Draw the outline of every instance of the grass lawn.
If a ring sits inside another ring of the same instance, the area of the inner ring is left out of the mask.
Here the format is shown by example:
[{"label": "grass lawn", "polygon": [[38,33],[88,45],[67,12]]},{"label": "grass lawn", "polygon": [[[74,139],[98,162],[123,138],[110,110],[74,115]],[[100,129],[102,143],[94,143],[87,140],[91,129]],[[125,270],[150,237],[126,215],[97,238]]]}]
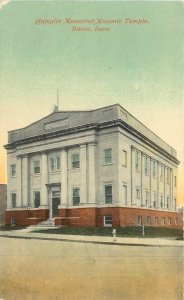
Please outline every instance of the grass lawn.
[{"label": "grass lawn", "polygon": [[[43,230],[37,230],[34,232],[49,233],[56,234],[77,235],[101,236],[112,236],[112,227],[79,227],[63,226],[65,227],[61,227],[49,229],[44,228]],[[149,237],[153,238],[160,237],[175,237],[181,239],[182,237],[182,229],[165,228],[157,227],[159,228],[152,227],[148,226],[150,227],[145,227],[145,237]],[[135,227],[131,226],[132,227],[116,227],[117,237],[142,237],[142,227],[140,226]]]}]

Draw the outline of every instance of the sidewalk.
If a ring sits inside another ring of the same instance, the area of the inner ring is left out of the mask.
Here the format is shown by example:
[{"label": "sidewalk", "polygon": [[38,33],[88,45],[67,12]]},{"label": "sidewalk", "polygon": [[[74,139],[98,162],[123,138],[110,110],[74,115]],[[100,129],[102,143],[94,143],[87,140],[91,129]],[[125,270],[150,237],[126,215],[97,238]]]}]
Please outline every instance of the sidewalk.
[{"label": "sidewalk", "polygon": [[129,246],[150,246],[154,247],[163,246],[175,246],[184,247],[184,241],[180,240],[174,240],[171,238],[137,238],[117,237],[115,242],[113,238],[114,237],[93,236],[71,235],[65,235],[41,233],[37,233],[35,227],[34,229],[30,228],[24,228],[26,229],[18,230],[4,231],[0,231],[0,237],[14,238],[33,239],[49,240],[69,242],[88,243],[98,244],[102,244],[124,246],[128,245]]}]

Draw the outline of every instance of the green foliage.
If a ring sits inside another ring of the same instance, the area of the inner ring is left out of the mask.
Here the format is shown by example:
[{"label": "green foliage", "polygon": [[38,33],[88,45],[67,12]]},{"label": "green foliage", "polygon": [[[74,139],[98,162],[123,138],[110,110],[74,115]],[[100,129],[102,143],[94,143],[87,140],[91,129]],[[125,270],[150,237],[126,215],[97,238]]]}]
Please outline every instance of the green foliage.
[{"label": "green foliage", "polygon": [[[51,229],[46,229],[37,231],[35,232],[49,233],[58,234],[75,235],[79,235],[100,236],[112,236],[112,227],[82,227],[62,226],[64,227],[60,227]],[[149,237],[153,238],[160,237],[171,237],[182,238],[182,229],[166,228],[156,227],[152,227],[148,226],[150,227],[145,227],[145,237]],[[142,237],[142,226],[130,226],[128,227],[116,227],[117,237]]]}]

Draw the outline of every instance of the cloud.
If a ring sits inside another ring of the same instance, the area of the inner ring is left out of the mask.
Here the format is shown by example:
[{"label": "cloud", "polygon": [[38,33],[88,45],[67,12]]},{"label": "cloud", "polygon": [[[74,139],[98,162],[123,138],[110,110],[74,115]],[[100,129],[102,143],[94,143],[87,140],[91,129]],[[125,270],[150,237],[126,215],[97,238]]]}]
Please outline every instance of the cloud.
[{"label": "cloud", "polygon": [[4,8],[2,7],[6,5],[11,1],[9,0],[0,0],[0,9]]}]

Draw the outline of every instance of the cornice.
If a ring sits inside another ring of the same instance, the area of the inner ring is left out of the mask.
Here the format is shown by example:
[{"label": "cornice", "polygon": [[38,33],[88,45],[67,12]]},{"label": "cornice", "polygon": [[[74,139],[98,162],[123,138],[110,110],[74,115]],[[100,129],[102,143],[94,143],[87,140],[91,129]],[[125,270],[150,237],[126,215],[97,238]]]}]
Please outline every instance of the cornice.
[{"label": "cornice", "polygon": [[54,138],[59,136],[63,136],[69,134],[77,133],[91,129],[96,129],[94,130],[98,131],[102,129],[116,127],[118,126],[126,131],[144,143],[157,151],[175,163],[178,164],[180,163],[178,159],[169,153],[157,144],[155,143],[147,137],[131,126],[127,124],[127,123],[120,119],[116,119],[116,120],[107,121],[102,123],[94,123],[82,125],[71,128],[64,129],[55,131],[54,132],[44,133],[40,135],[26,138],[15,141],[12,143],[7,144],[3,147],[6,149],[10,149],[14,148],[19,145],[30,143],[37,141],[40,141],[45,139]]}]

